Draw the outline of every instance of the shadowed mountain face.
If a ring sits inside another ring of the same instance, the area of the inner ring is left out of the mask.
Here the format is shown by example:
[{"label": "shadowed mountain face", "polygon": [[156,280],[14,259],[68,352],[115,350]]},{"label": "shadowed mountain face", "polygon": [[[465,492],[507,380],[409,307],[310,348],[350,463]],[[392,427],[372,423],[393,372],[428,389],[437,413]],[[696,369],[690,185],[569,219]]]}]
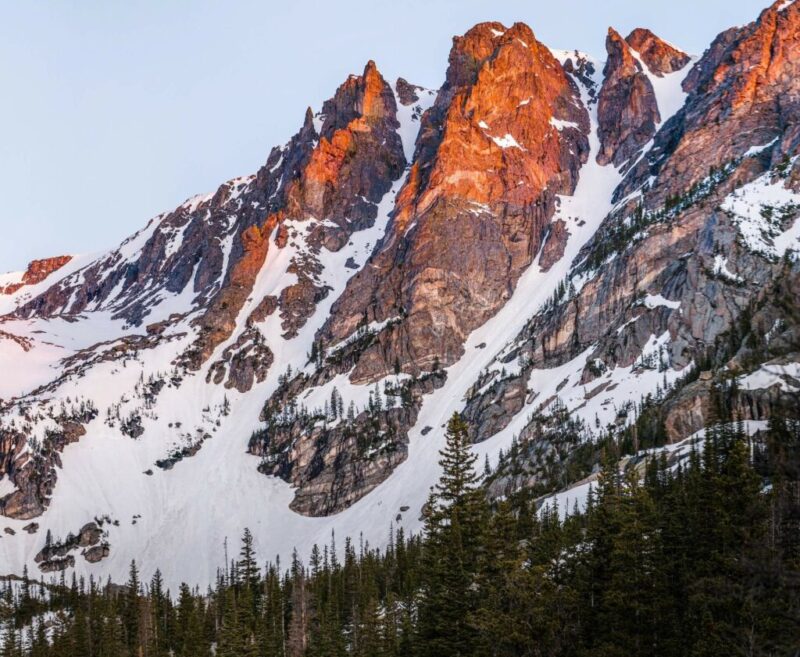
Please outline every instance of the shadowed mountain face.
[{"label": "shadowed mountain face", "polygon": [[[799,408],[800,379],[797,310],[800,191],[800,3],[780,1],[767,9],[753,23],[721,33],[702,56],[693,58],[641,27],[625,38],[609,28],[605,62],[578,52],[551,51],[523,24],[481,23],[453,41],[443,87],[437,91],[385,80],[374,62],[346,80],[316,114],[309,109],[296,136],[270,153],[262,169],[152,219],[141,231],[100,257],[68,256],[33,262],[27,272],[0,276],[0,508],[8,527],[0,552],[10,566],[120,575],[132,557],[144,560],[169,546],[177,562],[169,579],[193,578],[180,562],[190,553],[211,570],[219,561],[212,536],[232,536],[257,525],[256,541],[268,554],[289,554],[294,546],[326,541],[332,530],[383,541],[389,521],[414,531],[437,468],[442,423],[459,410],[479,451],[493,457],[516,437],[538,436],[541,418],[556,411],[572,418],[588,438],[634,423],[642,398],[671,390],[664,431],[675,442],[703,428],[711,416],[710,391],[723,380],[737,382],[737,410],[744,419],[766,420],[775,409]],[[766,342],[744,354],[720,350],[720,339],[753,321]],[[81,537],[42,552],[47,530],[55,537]],[[184,546],[162,539],[168,528],[186,537]],[[541,437],[540,458],[553,447]]]}]

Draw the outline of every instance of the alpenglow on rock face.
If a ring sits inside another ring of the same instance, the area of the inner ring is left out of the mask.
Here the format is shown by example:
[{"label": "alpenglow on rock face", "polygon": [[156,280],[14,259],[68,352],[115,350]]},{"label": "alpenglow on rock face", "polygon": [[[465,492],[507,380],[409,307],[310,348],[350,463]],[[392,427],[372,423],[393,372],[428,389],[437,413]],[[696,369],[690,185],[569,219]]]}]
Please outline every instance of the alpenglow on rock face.
[{"label": "alpenglow on rock face", "polygon": [[538,42],[528,26],[517,24],[507,30],[501,24],[481,24],[455,40],[445,82],[432,108],[423,117],[411,171],[398,197],[387,232],[366,268],[356,274],[335,306],[320,336],[332,347],[351,336],[361,323],[393,322],[393,331],[384,331],[359,357],[350,380],[371,383],[390,374],[398,363],[401,371],[416,374],[431,370],[435,361],[448,366],[462,355],[464,338],[487,320],[509,298],[519,277],[537,254],[554,210],[557,194],[572,195],[580,168],[587,158],[589,119],[577,85],[547,48]]},{"label": "alpenglow on rock face", "polygon": [[[747,25],[724,31],[700,57],[692,57],[642,27],[625,38],[610,28],[605,62],[577,51],[552,51],[524,24],[481,23],[453,41],[442,89],[426,90],[402,78],[390,83],[373,62],[343,82],[317,113],[309,109],[291,140],[270,152],[263,167],[152,219],[143,229],[100,257],[67,256],[34,262],[27,272],[0,276],[0,526],[0,560],[9,572],[69,571],[122,578],[132,558],[155,567],[170,553],[168,581],[212,579],[226,541],[249,527],[264,558],[329,541],[331,531],[381,544],[393,525],[417,531],[429,487],[437,478],[443,423],[456,410],[466,419],[477,452],[493,461],[515,441],[525,441],[530,485],[555,488],[552,472],[571,457],[547,428],[554,417],[565,418],[582,441],[630,425],[679,441],[704,428],[714,413],[715,391],[735,380],[733,404],[740,417],[758,422],[800,408],[800,328],[796,312],[800,287],[800,3],[780,0]],[[660,426],[637,422],[646,396],[660,400]]]}]

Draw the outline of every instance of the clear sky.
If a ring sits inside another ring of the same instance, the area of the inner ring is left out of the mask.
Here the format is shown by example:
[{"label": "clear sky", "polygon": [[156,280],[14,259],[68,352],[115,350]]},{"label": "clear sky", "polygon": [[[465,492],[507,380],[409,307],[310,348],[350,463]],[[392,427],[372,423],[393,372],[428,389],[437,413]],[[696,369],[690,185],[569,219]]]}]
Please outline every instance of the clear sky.
[{"label": "clear sky", "polygon": [[299,128],[307,105],[318,109],[349,73],[360,73],[368,59],[374,59],[387,80],[401,75],[413,82],[436,89],[443,80],[451,38],[482,20],[529,23],[539,39],[551,47],[584,50],[602,57],[607,26],[612,25],[623,34],[642,25],[693,54],[700,54],[720,30],[753,20],[769,0],[491,0],[220,0],[215,2],[179,0],[40,0],[33,2],[19,0],[0,3],[0,271],[22,268],[31,258],[96,251],[112,247],[158,212],[172,208],[193,194],[210,191],[229,178],[254,172],[264,161],[272,145],[283,143]]}]

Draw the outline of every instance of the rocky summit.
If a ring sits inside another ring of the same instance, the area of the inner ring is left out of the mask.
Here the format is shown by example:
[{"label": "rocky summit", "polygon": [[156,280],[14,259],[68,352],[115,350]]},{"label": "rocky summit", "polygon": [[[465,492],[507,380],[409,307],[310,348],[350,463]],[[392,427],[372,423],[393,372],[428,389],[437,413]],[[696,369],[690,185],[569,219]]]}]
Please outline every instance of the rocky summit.
[{"label": "rocky summit", "polygon": [[[624,37],[609,27],[604,58],[546,47],[527,24],[482,23],[454,38],[441,89],[425,89],[404,79],[387,80],[373,60],[343,82],[317,112],[309,109],[286,144],[272,149],[261,168],[153,218],[138,232],[101,256],[64,256],[32,262],[27,271],[0,275],[0,562],[8,574],[66,572],[123,579],[131,560],[164,568],[167,582],[210,583],[225,557],[225,542],[250,526],[259,554],[291,556],[293,548],[328,543],[332,532],[383,545],[392,526],[418,532],[424,519],[429,488],[438,479],[446,419],[458,413],[499,497],[524,484],[548,496],[597,475],[586,448],[611,435],[628,439],[632,450],[671,446],[696,436],[726,412],[757,433],[775,414],[800,420],[800,1],[778,0],[751,23],[724,31],[699,55],[689,55],[642,26]],[[511,448],[521,460],[510,470],[506,458]]]}]

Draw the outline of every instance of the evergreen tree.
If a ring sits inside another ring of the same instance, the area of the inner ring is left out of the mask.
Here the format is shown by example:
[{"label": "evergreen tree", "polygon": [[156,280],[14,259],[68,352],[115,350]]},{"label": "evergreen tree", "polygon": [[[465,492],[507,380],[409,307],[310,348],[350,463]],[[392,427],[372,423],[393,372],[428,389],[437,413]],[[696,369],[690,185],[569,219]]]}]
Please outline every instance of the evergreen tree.
[{"label": "evergreen tree", "polygon": [[131,562],[129,573],[129,577],[126,587],[122,612],[125,643],[129,650],[134,651],[140,638],[139,633],[141,586],[138,569],[135,560]]},{"label": "evergreen tree", "polygon": [[470,617],[477,608],[475,588],[479,557],[487,510],[485,492],[479,485],[479,477],[475,471],[476,455],[471,452],[467,424],[455,413],[448,422],[445,445],[439,463],[442,469],[442,475],[429,500],[425,528],[426,544],[422,599],[420,603],[418,649],[420,656],[431,655],[461,657],[471,654],[478,634]]}]

